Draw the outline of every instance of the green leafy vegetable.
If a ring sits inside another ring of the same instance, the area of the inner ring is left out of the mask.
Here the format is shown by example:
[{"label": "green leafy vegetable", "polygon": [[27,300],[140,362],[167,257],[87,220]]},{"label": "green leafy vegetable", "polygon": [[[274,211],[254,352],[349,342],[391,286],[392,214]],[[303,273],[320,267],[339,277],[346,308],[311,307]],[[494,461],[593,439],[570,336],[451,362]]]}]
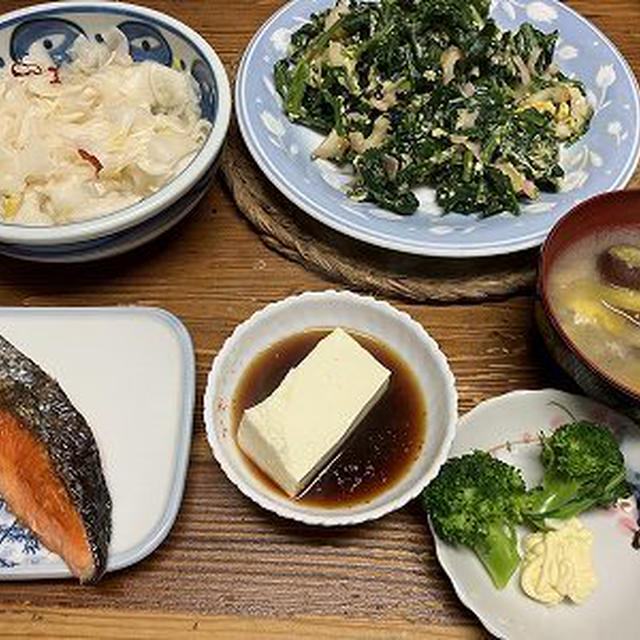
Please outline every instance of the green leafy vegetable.
[{"label": "green leafy vegetable", "polygon": [[558,33],[545,34],[526,22],[515,32],[502,32],[489,16],[490,0],[383,0],[371,3],[342,0],[332,9],[315,15],[293,35],[288,55],[274,66],[275,83],[288,117],[327,136],[314,155],[343,164],[353,164],[355,175],[350,193],[355,199],[367,200],[403,215],[414,213],[419,203],[412,190],[419,185],[432,186],[444,211],[490,215],[505,211],[518,212],[521,199],[535,199],[541,191],[557,191],[564,173],[559,164],[559,144],[574,142],[587,131],[592,114],[581,82],[563,76],[552,62]]},{"label": "green leafy vegetable", "polygon": [[538,528],[545,528],[547,519],[569,519],[595,507],[606,507],[631,494],[631,488],[626,479],[624,457],[611,434],[608,430],[586,421],[579,421],[562,426],[549,437],[542,437],[542,462],[544,469],[542,485],[530,491],[524,503],[523,516],[529,523]]},{"label": "green leafy vegetable", "polygon": [[476,451],[471,454],[449,459],[443,466],[438,475],[423,492],[423,504],[438,535],[447,542],[470,547],[481,560],[498,589],[504,588],[520,563],[515,525],[521,521],[520,504],[525,494],[525,484],[518,470],[484,452]]}]

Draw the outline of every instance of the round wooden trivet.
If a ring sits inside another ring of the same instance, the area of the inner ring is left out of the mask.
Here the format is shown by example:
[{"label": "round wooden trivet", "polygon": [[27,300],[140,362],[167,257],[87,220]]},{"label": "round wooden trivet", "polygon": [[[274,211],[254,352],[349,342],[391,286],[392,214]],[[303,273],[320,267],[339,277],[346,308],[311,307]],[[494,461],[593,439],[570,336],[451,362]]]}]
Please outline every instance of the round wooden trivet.
[{"label": "round wooden trivet", "polygon": [[234,122],[231,127],[221,166],[226,182],[239,209],[256,229],[265,244],[288,258],[349,287],[389,297],[402,298],[417,302],[434,301],[442,302],[479,301],[494,297],[503,297],[530,289],[534,283],[538,251],[536,249],[511,255],[477,259],[451,259],[418,257],[375,247],[345,236],[319,223],[292,204],[269,182],[252,159],[239,133],[237,126]]}]

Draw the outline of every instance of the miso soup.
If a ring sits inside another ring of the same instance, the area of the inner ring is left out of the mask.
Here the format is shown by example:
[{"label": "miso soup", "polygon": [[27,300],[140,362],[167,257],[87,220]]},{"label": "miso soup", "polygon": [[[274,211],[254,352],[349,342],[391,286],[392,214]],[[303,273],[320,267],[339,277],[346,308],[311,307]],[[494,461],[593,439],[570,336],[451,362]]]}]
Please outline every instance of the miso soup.
[{"label": "miso soup", "polygon": [[557,259],[549,275],[548,290],[551,307],[562,328],[585,357],[616,381],[640,394],[640,228],[611,231],[591,236],[578,242]]}]

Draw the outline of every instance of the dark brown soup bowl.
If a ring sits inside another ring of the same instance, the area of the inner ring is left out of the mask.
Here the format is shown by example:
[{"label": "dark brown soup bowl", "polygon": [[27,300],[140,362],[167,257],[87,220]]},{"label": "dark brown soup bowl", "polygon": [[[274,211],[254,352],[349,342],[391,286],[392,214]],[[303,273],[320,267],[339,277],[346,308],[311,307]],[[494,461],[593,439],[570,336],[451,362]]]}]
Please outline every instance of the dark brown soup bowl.
[{"label": "dark brown soup bowl", "polygon": [[559,365],[572,377],[585,393],[633,418],[636,422],[640,422],[640,395],[605,372],[576,346],[564,330],[553,311],[549,298],[549,277],[558,258],[580,240],[593,234],[628,228],[640,233],[640,189],[602,194],[579,204],[560,220],[551,231],[542,248],[538,278],[536,310],[536,320],[546,346]]}]

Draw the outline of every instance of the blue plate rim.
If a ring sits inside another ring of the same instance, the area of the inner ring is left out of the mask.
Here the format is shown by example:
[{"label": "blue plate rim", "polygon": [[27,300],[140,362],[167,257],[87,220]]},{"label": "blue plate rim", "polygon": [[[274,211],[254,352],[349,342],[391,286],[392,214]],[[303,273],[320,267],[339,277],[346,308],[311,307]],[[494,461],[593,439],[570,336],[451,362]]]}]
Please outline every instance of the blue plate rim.
[{"label": "blue plate rim", "polygon": [[[301,192],[291,188],[274,167],[269,157],[251,133],[247,115],[249,101],[244,99],[246,72],[258,43],[272,24],[301,0],[290,0],[271,15],[253,35],[242,56],[234,86],[235,111],[241,135],[255,162],[273,185],[286,197],[306,213],[327,226],[347,236],[371,245],[407,254],[434,257],[459,258],[476,258],[510,254],[540,246],[555,223],[551,223],[548,229],[531,233],[516,240],[512,239],[481,243],[472,243],[464,247],[430,241],[426,243],[396,240],[374,230],[346,223],[320,207]],[[620,64],[633,87],[632,103],[639,122],[640,120],[640,85],[632,68],[615,44],[594,24],[571,7],[556,0],[546,0],[567,11],[571,16],[584,24],[599,38],[604,42]],[[608,191],[622,189],[628,185],[640,161],[640,125],[634,132],[633,149],[623,170],[614,184]]]}]

